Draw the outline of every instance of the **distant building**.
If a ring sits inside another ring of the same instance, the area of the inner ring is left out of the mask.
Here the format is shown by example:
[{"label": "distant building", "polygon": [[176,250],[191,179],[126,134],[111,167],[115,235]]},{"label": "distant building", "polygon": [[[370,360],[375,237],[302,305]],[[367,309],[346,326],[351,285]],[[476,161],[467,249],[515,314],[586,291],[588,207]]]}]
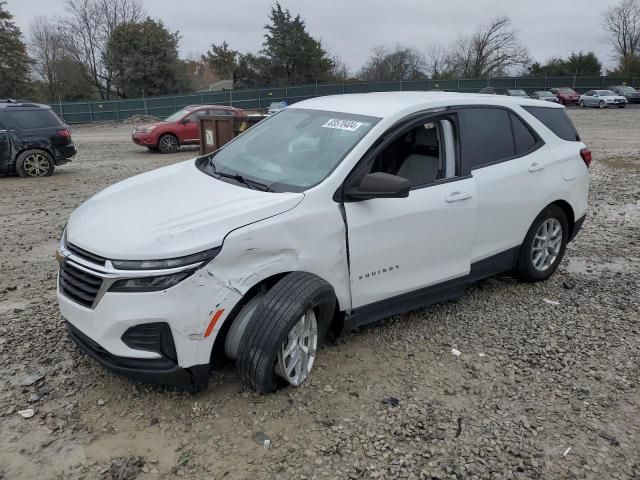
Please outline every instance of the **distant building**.
[{"label": "distant building", "polygon": [[197,92],[207,92],[227,90],[233,90],[233,80],[220,80],[213,83],[208,84],[197,89]]}]

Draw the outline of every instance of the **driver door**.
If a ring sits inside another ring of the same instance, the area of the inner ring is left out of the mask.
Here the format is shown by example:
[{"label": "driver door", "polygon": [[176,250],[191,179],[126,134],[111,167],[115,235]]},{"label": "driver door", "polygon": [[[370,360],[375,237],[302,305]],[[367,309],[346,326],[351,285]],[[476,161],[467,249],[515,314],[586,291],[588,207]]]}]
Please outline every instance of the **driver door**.
[{"label": "driver door", "polygon": [[180,143],[199,143],[200,139],[199,128],[199,118],[207,114],[207,110],[201,109],[190,114],[181,121],[180,132]]},{"label": "driver door", "polygon": [[363,161],[366,173],[381,171],[409,179],[412,185],[408,198],[378,198],[362,201],[344,201],[348,232],[352,306],[355,312],[363,306],[378,310],[357,321],[361,324],[457,295],[464,289],[466,277],[469,273],[476,205],[476,194],[473,177],[459,177],[460,169],[457,148],[457,123],[454,115],[429,117],[405,127]]}]

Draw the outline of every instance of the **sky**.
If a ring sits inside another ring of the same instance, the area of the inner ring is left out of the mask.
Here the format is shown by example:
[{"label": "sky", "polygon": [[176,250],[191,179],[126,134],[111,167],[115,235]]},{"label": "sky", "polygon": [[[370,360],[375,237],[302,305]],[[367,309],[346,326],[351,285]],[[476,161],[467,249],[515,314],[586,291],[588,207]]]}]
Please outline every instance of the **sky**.
[{"label": "sky", "polygon": [[[594,51],[606,67],[613,67],[610,47],[606,44],[601,26],[601,14],[607,7],[617,4],[619,0],[367,0],[280,0],[281,4],[293,13],[299,13],[306,22],[309,32],[321,41],[327,50],[338,55],[354,73],[359,69],[375,45],[410,46],[425,51],[431,45],[438,43],[447,46],[459,36],[469,34],[478,26],[499,15],[509,15],[522,41],[536,61],[543,61],[555,56],[564,57],[575,51]],[[171,31],[179,31],[182,37],[180,47],[182,57],[198,56],[206,51],[212,43],[228,42],[232,48],[244,52],[260,50],[263,40],[264,26],[274,0],[141,0],[148,16],[162,20]],[[8,0],[7,7],[24,34],[28,36],[29,26],[35,15],[65,16],[64,0]]]}]

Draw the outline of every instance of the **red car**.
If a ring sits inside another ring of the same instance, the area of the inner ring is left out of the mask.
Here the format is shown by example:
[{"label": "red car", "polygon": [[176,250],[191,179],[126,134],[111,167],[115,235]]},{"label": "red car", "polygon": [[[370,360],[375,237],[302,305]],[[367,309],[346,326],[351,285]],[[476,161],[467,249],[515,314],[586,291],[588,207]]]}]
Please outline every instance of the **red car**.
[{"label": "red car", "polygon": [[132,135],[133,142],[139,145],[144,146],[152,150],[158,150],[163,153],[174,153],[182,145],[200,144],[199,127],[199,116],[244,116],[244,111],[233,107],[213,105],[197,105],[185,107],[171,115],[162,121],[140,125],[135,128]]},{"label": "red car", "polygon": [[570,87],[562,87],[560,88],[552,88],[551,92],[555,94],[561,104],[564,105],[578,104],[580,95]]}]

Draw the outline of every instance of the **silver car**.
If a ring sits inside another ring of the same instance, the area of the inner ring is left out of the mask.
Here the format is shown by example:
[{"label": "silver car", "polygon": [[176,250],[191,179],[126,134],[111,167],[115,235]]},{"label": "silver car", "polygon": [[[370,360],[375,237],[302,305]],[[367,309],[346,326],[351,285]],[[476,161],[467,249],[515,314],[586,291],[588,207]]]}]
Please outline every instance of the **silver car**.
[{"label": "silver car", "polygon": [[627,103],[627,99],[623,96],[617,94],[610,90],[592,90],[581,95],[578,102],[580,107],[593,107],[606,108],[610,106],[616,106],[619,108],[624,108]]}]

